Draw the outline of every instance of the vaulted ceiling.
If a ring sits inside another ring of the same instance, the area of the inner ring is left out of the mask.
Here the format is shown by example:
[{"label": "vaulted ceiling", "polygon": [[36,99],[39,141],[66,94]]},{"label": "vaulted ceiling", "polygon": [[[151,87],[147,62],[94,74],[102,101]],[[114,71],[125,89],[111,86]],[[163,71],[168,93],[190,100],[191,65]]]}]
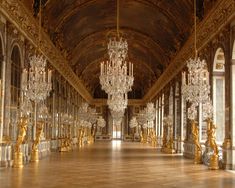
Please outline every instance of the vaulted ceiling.
[{"label": "vaulted ceiling", "polygon": [[[142,98],[144,95],[159,77],[180,49],[189,36],[192,30],[193,20],[193,0],[120,0],[120,29],[121,35],[127,39],[129,49],[128,54],[129,59],[134,65],[134,75],[135,79],[134,83],[133,90],[128,96],[132,98]],[[94,98],[104,97],[105,95],[100,86],[99,82],[100,62],[108,59],[107,50],[107,43],[109,38],[116,35],[116,0],[42,0],[43,4],[43,27],[57,47],[66,58],[76,74],[83,82]],[[22,0],[35,16],[37,14],[38,0]]]}]

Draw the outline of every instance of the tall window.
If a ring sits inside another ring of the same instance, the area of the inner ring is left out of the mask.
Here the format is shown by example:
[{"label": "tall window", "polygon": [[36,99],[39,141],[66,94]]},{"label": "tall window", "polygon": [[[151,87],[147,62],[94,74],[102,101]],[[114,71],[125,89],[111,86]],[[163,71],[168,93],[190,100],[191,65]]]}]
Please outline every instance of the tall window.
[{"label": "tall window", "polygon": [[213,96],[214,116],[214,120],[217,127],[216,134],[216,139],[218,143],[222,144],[225,134],[225,60],[224,51],[221,49],[223,48],[218,48],[215,54],[214,62],[213,67]]}]

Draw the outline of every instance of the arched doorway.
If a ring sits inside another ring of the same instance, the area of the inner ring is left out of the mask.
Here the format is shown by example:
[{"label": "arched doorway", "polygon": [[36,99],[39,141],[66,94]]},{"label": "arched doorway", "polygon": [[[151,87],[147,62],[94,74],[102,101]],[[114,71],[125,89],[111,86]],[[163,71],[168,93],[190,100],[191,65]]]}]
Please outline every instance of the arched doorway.
[{"label": "arched doorway", "polygon": [[10,106],[10,129],[11,139],[14,140],[16,139],[18,113],[18,109],[20,104],[21,99],[20,97],[21,79],[21,70],[22,72],[21,64],[20,51],[18,46],[16,45],[15,45],[12,50],[11,57],[11,83]]},{"label": "arched doorway", "polygon": [[217,127],[216,136],[216,141],[221,145],[223,141],[225,136],[225,57],[224,52],[222,48],[218,48],[215,54],[213,66],[213,100],[214,114],[213,112],[214,117],[214,121]]}]

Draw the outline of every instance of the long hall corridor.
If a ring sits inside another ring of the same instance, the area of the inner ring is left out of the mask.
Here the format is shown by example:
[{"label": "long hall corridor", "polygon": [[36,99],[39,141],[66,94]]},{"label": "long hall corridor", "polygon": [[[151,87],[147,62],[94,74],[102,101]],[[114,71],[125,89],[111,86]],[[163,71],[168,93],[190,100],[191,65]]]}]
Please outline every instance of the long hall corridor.
[{"label": "long hall corridor", "polygon": [[110,142],[99,142],[94,144],[72,152],[62,153],[53,153],[47,158],[40,160],[39,163],[30,163],[26,165],[21,169],[5,168],[0,169],[0,188],[11,187],[22,187],[27,188],[48,187],[75,187],[102,188],[123,187],[134,188],[145,187],[181,187],[200,188],[205,187],[222,188],[230,188],[235,187],[235,175],[231,172],[221,170],[215,171],[209,171],[205,165],[194,165],[192,160],[186,159],[179,155],[172,155],[164,154],[150,146],[138,143],[132,143],[116,141]]}]

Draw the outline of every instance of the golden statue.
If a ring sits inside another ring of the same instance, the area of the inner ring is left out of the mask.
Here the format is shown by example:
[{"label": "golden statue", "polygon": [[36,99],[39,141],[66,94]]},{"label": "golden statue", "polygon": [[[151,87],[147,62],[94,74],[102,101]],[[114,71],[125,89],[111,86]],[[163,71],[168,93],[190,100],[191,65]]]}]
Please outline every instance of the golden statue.
[{"label": "golden statue", "polygon": [[15,152],[20,152],[20,147],[23,142],[25,138],[27,129],[28,121],[27,117],[21,117],[20,121],[18,125],[19,132],[18,135],[15,147]]},{"label": "golden statue", "polygon": [[202,150],[201,146],[199,142],[199,132],[197,124],[193,119],[192,124],[192,132],[194,144],[195,145],[194,152],[195,152],[194,155],[194,162],[195,164],[199,164],[202,163]]},{"label": "golden statue", "polygon": [[20,147],[23,142],[25,138],[27,129],[28,121],[27,117],[21,117],[20,121],[18,125],[19,130],[17,139],[16,144],[14,150],[15,150],[14,153],[14,158],[13,167],[18,168],[23,167],[23,154],[20,150]]},{"label": "golden statue", "polygon": [[151,133],[151,144],[153,147],[157,147],[157,137],[155,132],[154,129]]},{"label": "golden statue", "polygon": [[147,139],[148,137],[147,132],[147,128],[143,128],[143,143],[147,143]]},{"label": "golden statue", "polygon": [[143,143],[143,131],[141,129],[140,134],[140,142]]},{"label": "golden statue", "polygon": [[43,123],[43,121],[39,121],[38,123],[37,121],[36,128],[36,137],[32,146],[31,160],[32,162],[37,161],[39,161],[38,146],[40,142],[40,137],[43,130],[44,121]]},{"label": "golden statue", "polygon": [[208,119],[207,122],[208,125],[207,130],[207,137],[208,135],[207,145],[213,150],[213,154],[210,159],[209,169],[210,169],[214,170],[219,169],[218,163],[219,161],[218,157],[218,153],[219,153],[217,145],[215,139],[216,141],[216,131],[215,133],[216,128],[215,123],[214,125],[211,119]]},{"label": "golden statue", "polygon": [[84,127],[82,127],[80,132],[79,139],[79,147],[82,147],[83,145],[83,139],[85,132]]}]

